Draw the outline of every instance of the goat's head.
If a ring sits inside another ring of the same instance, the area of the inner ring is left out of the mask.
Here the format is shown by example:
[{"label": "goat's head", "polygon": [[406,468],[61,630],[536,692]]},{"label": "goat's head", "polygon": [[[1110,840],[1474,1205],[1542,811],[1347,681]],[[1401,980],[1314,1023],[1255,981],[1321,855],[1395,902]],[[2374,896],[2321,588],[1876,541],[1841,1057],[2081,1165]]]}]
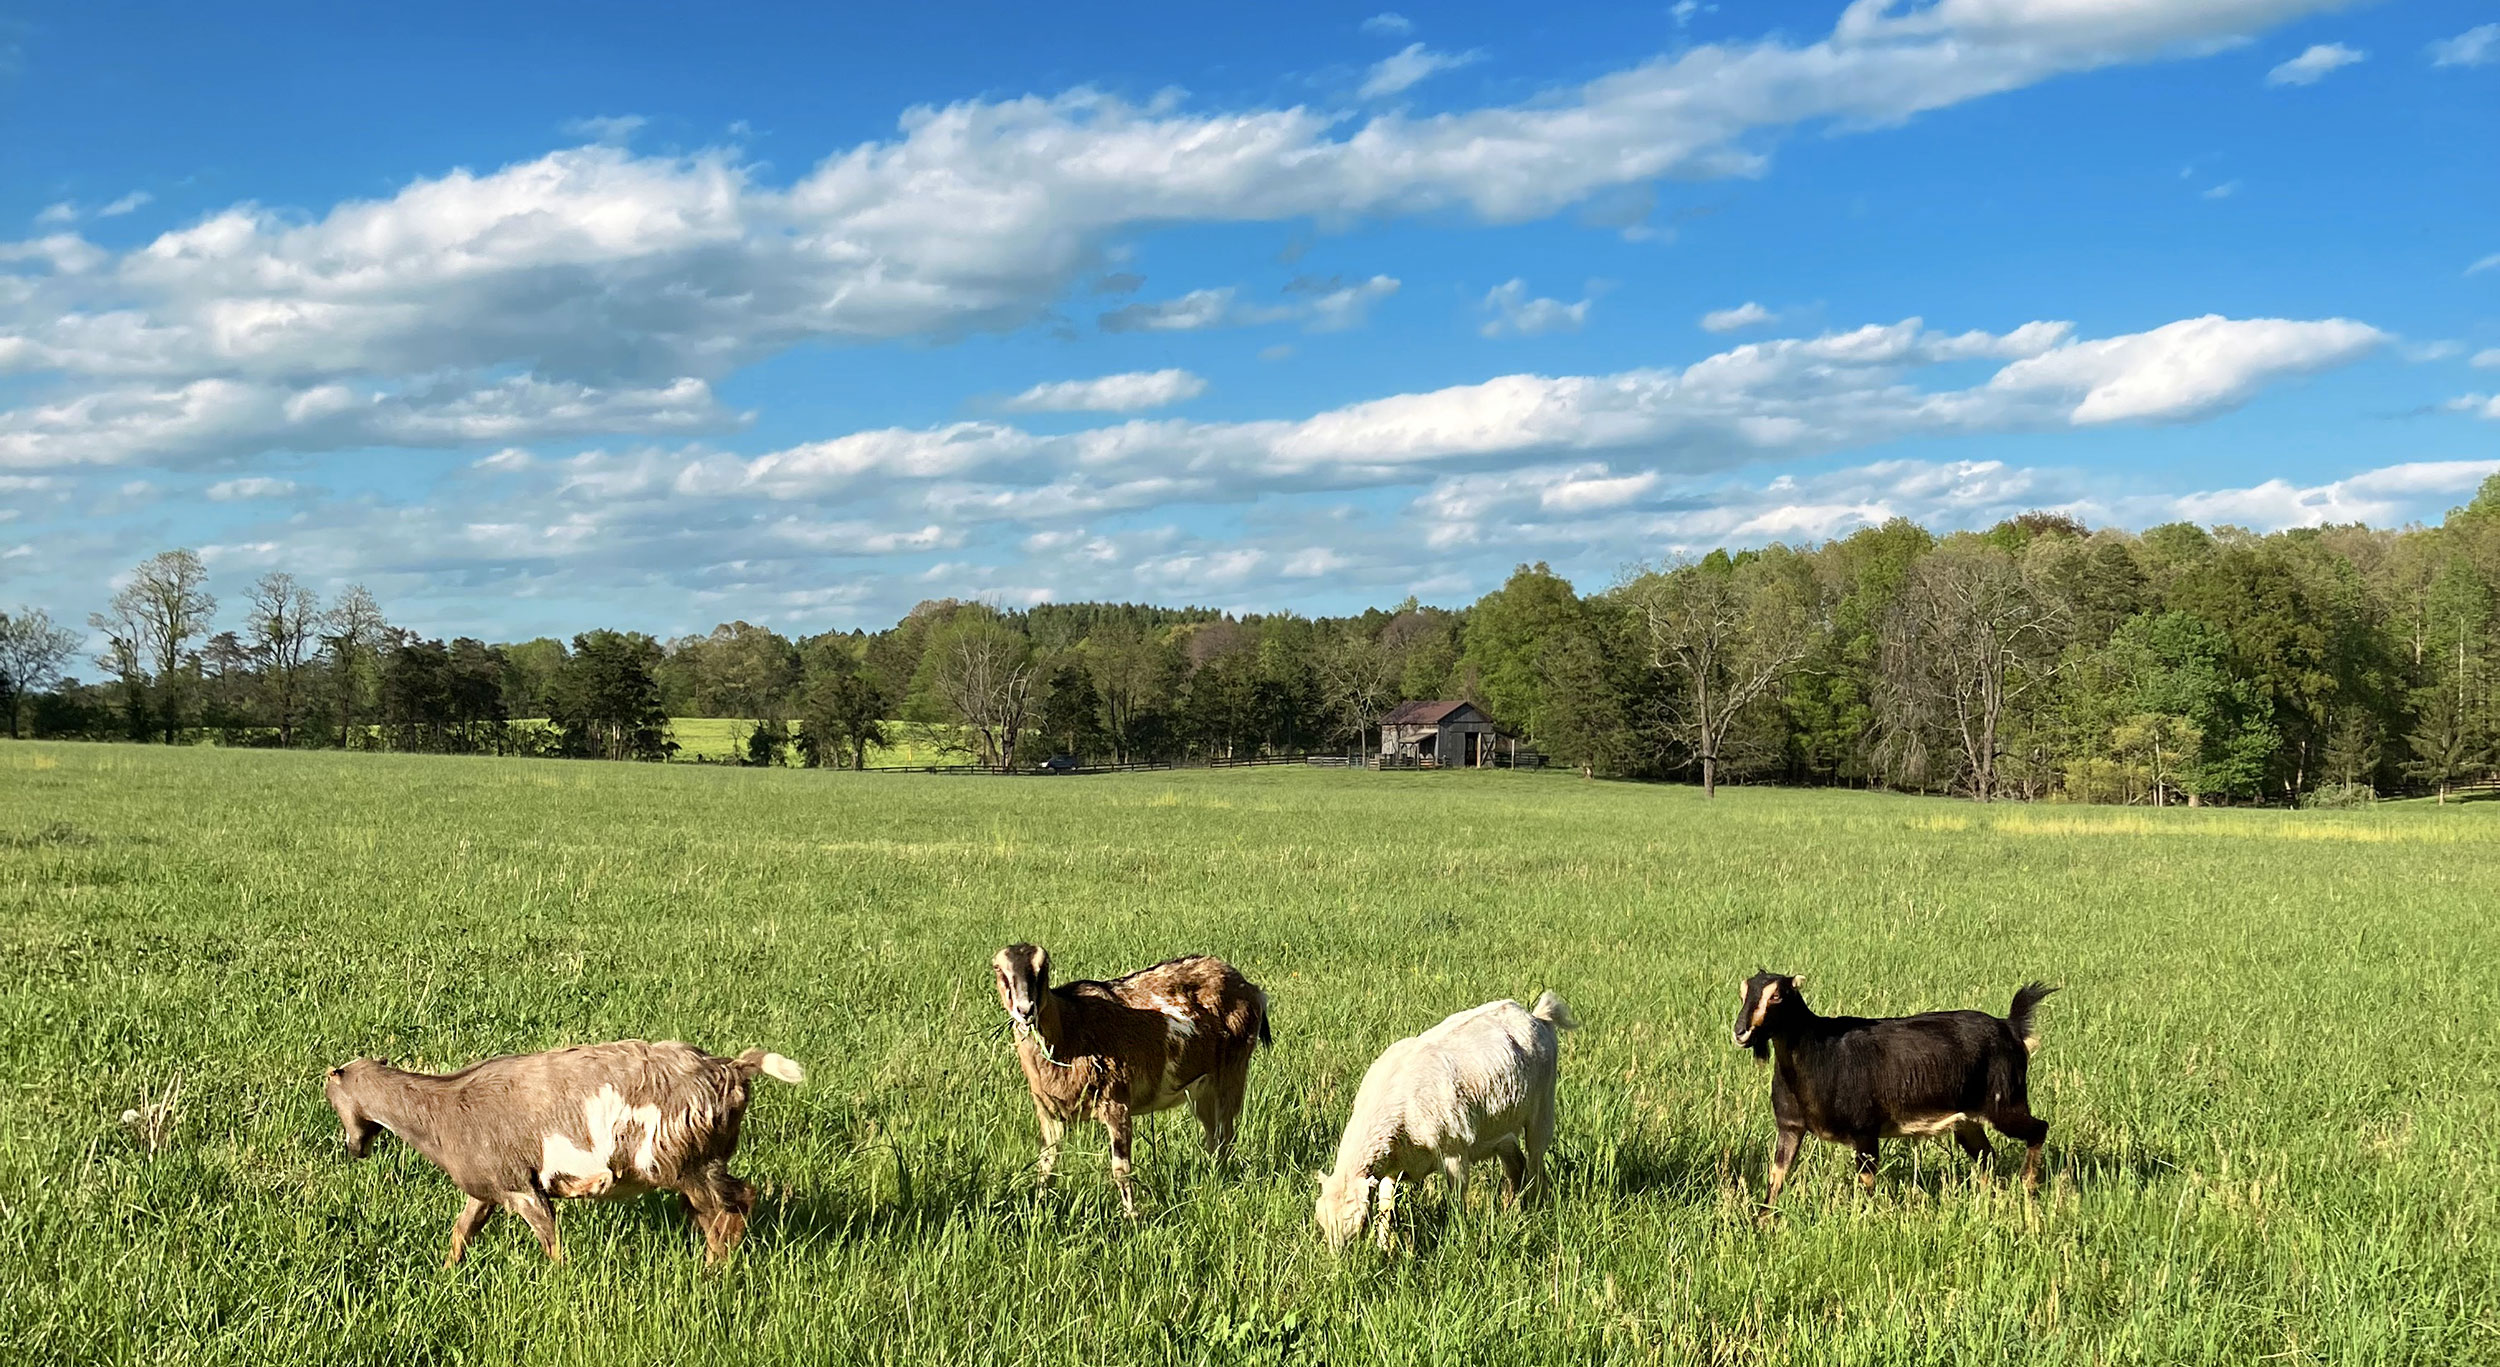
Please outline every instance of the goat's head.
[{"label": "goat's head", "polygon": [[1317,1174],[1320,1190],[1314,1216],[1330,1249],[1339,1250],[1360,1234],[1368,1218],[1373,1181],[1359,1172]]},{"label": "goat's head", "polygon": [[1036,1025],[1041,1002],[1050,987],[1050,961],[1046,950],[1028,943],[1016,943],[1002,950],[994,957],[993,964],[999,997],[1019,1036],[1030,1032]]},{"label": "goat's head", "polygon": [[340,1120],[345,1154],[350,1158],[367,1157],[385,1127],[366,1113],[358,1095],[358,1081],[380,1067],[373,1059],[358,1059],[328,1071],[324,1081],[325,1095]]},{"label": "goat's head", "polygon": [[1734,1021],[1733,1040],[1738,1047],[1750,1047],[1759,1060],[1770,1055],[1772,1032],[1781,1016],[1793,1007],[1802,1007],[1803,1002],[1798,990],[1802,980],[1799,976],[1775,974],[1765,970],[1760,970],[1742,983],[1740,1005]]}]

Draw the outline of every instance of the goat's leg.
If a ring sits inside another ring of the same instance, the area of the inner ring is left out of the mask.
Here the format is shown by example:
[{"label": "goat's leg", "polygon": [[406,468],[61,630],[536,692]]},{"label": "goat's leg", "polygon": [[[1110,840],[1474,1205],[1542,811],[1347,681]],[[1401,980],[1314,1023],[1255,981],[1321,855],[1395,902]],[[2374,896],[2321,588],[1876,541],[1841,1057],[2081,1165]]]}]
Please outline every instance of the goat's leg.
[{"label": "goat's leg", "polygon": [[1111,1173],[1121,1201],[1124,1213],[1133,1220],[1137,1218],[1131,1158],[1133,1118],[1127,1106],[1107,1103],[1102,1108],[1102,1120],[1108,1136]]},{"label": "goat's leg", "polygon": [[1978,1122],[1973,1121],[1956,1126],[1954,1138],[1970,1164],[1973,1177],[1984,1184],[1992,1180],[1994,1152],[1986,1137],[1984,1129]]},{"label": "goat's leg", "polygon": [[1036,1190],[1047,1189],[1051,1181],[1065,1132],[1065,1122],[1041,1107],[1037,1098],[1036,1106],[1041,1145],[1037,1165]]},{"label": "goat's leg", "polygon": [[2023,1179],[2026,1193],[2035,1192],[2038,1185],[2042,1148],[2050,1126],[2029,1112],[2027,1105],[2017,1103],[1989,1117],[1989,1121],[2001,1132],[2028,1145]]},{"label": "goat's leg", "polygon": [[1393,1175],[1381,1177],[1377,1185],[1377,1208],[1374,1231],[1377,1246],[1384,1253],[1393,1250],[1395,1238],[1392,1223],[1394,1213],[1397,1178]]},{"label": "goat's leg", "polygon": [[1798,1156],[1803,1134],[1802,1129],[1783,1128],[1778,1131],[1770,1163],[1764,1204],[1766,1208],[1774,1206]]},{"label": "goat's leg", "polygon": [[1447,1155],[1442,1160],[1442,1169],[1449,1188],[1449,1208],[1463,1218],[1466,1210],[1466,1195],[1469,1164],[1467,1155],[1463,1152]]},{"label": "goat's leg", "polygon": [[1498,1153],[1503,1169],[1504,1196],[1506,1204],[1515,1207],[1519,1204],[1524,1189],[1529,1163],[1518,1139],[1513,1139]]},{"label": "goat's leg", "polygon": [[566,1259],[559,1239],[556,1220],[552,1205],[544,1191],[532,1189],[505,1193],[503,1204],[526,1221],[538,1239],[544,1252],[551,1261],[561,1264]]},{"label": "goat's leg", "polygon": [[731,1253],[742,1238],[747,1212],[752,1207],[752,1188],[718,1166],[703,1171],[681,1192],[705,1238],[707,1263],[718,1264]]},{"label": "goat's leg", "polygon": [[463,1260],[467,1246],[494,1211],[493,1203],[474,1196],[469,1196],[464,1207],[452,1224],[450,1245],[444,1263],[446,1267],[456,1266]]}]

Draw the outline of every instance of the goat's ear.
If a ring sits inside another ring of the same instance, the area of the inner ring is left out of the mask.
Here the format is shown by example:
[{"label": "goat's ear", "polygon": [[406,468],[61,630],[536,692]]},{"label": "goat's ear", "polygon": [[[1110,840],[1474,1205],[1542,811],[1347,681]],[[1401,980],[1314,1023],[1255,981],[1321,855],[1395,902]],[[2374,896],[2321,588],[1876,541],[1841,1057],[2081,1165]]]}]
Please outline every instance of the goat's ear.
[{"label": "goat's ear", "polygon": [[1791,991],[1802,987],[1805,975],[1801,974],[1796,974],[1788,976],[1787,985]]}]

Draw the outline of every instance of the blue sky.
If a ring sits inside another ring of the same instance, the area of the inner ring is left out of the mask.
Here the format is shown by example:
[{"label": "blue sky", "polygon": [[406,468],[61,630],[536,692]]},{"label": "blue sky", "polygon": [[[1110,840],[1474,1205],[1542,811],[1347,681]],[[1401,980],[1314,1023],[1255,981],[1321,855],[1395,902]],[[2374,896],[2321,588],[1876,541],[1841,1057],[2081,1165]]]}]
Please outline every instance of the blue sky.
[{"label": "blue sky", "polygon": [[195,546],[230,602],[264,570],[372,588],[394,620],[426,632],[509,638],[610,625],[677,634],[738,616],[797,632],[886,623],[923,597],[1113,598],[1325,613],[1407,597],[1463,603],[1538,558],[1595,589],[1629,566],[1729,544],[1822,539],[1897,514],[1950,528],[2041,506],[2115,524],[2436,520],[2500,459],[2500,10],[2460,0],[1903,0],[1721,5],[1348,7],[924,6],[868,19],[827,6],[136,6],[0,6],[0,597],[78,621],[148,552]]}]

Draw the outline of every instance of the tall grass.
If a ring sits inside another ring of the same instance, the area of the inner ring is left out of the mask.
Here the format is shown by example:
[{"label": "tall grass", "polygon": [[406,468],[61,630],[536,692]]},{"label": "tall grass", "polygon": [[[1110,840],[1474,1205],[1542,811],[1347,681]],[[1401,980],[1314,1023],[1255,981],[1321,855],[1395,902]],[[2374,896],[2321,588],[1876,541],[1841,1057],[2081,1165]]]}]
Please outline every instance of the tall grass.
[{"label": "tall grass", "polygon": [[[10,744],[0,754],[0,1178],[0,1356],[14,1362],[1068,1362],[2359,1363],[2500,1361],[2497,808],[2409,806],[2341,813],[1991,809],[1888,796],[1592,785],[1562,774],[1248,771],[1004,780],[525,761]],[[349,1165],[317,1086],[321,1069],[361,1052],[425,1066],[625,1035],[774,1048],[812,1066],[806,1089],[758,1088],[739,1166],[770,1189],[739,1258],[716,1273],[665,1201],[563,1208],[570,1265],[546,1266],[518,1223],[499,1216],[461,1269],[437,1267],[457,1196],[406,1149]],[[2022,979],[2052,979],[2033,1096],[2053,1128],[2042,1198],[1963,1182],[1942,1147],[1888,1146],[1878,1192],[1860,1196],[1838,1151],[1813,1148],[1776,1221],[1753,1216],[1770,1132],[1765,1075],[1727,1040],[1739,977],[1761,964],[1798,973],[1826,1012],[2004,1006]],[[1031,1192],[1032,1123],[984,965],[1009,938],[1046,943],[1063,975],[1107,976],[1182,951],[1220,952],[1271,991],[1278,1046],[1255,1065],[1239,1163],[1219,1171],[1179,1115],[1141,1122],[1142,1222],[1119,1217],[1097,1134],[1074,1135],[1053,1193]],[[1329,1256],[1309,1224],[1312,1194],[1363,1068],[1383,1045],[1464,1006],[1554,986],[1588,1025],[1565,1040],[1554,1205],[1524,1214],[1422,1198],[1400,1253]],[[117,1118],[174,1095],[158,1135]]]}]

